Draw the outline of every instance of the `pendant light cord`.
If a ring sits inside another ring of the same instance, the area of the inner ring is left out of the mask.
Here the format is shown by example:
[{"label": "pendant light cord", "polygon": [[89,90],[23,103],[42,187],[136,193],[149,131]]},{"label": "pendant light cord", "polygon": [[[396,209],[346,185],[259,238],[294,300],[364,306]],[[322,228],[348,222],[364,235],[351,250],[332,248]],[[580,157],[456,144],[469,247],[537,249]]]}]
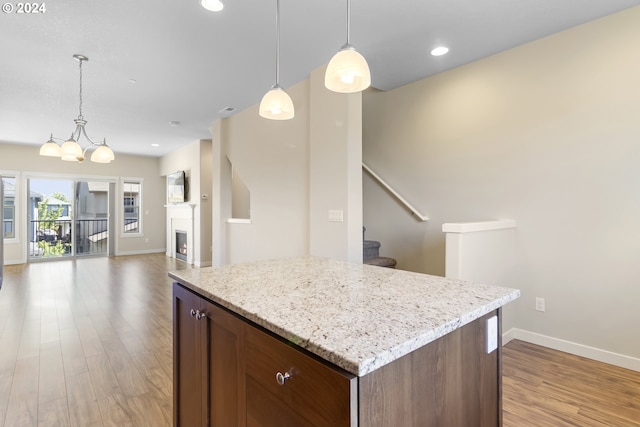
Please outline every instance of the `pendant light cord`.
[{"label": "pendant light cord", "polygon": [[280,0],[276,0],[276,80],[276,86],[279,86],[279,67],[280,45],[280,24],[279,20],[280,14]]},{"label": "pendant light cord", "polygon": [[347,21],[346,26],[347,26],[346,30],[347,34],[347,45],[350,45],[350,13],[350,0],[347,0]]}]

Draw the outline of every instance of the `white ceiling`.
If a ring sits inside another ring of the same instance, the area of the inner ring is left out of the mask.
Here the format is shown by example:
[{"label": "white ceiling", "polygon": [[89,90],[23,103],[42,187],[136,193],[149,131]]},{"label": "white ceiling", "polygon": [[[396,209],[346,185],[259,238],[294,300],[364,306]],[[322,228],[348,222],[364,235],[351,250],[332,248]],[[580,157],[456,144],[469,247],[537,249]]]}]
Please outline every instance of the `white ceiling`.
[{"label": "white ceiling", "polygon": [[[204,10],[197,0],[51,0],[42,14],[1,13],[0,20],[0,142],[41,145],[51,134],[64,139],[74,128],[73,121],[78,114],[78,62],[71,57],[78,52],[91,58],[83,67],[83,111],[90,137],[106,140],[115,152],[161,156],[195,140],[210,137],[208,128],[215,119],[227,116],[218,112],[229,105],[240,111],[257,103],[275,81],[275,0],[223,0],[226,8],[217,13]],[[352,0],[351,42],[368,59],[374,86],[385,91],[638,4],[640,0],[385,0]],[[281,0],[281,85],[286,88],[305,79],[311,71],[327,62],[346,40],[346,0]],[[451,47],[449,55],[433,58],[428,52],[440,43]],[[182,122],[178,127],[168,126],[171,121]]]}]

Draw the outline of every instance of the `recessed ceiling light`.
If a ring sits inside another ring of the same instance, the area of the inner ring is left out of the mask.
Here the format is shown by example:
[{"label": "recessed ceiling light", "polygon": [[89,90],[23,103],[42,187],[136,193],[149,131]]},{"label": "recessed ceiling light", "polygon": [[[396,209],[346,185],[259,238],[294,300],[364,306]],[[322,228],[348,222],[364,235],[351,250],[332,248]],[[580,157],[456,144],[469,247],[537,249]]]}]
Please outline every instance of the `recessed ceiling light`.
[{"label": "recessed ceiling light", "polygon": [[179,121],[171,121],[168,123],[170,127],[177,127],[182,123]]},{"label": "recessed ceiling light", "polygon": [[206,9],[210,11],[216,12],[220,11],[224,8],[224,4],[219,0],[201,0],[201,5]]},{"label": "recessed ceiling light", "polygon": [[223,114],[231,113],[231,112],[235,111],[235,107],[232,107],[228,106],[218,111],[218,113]]},{"label": "recessed ceiling light", "polygon": [[137,82],[137,80],[135,79],[129,79],[128,82],[132,84],[138,83]]},{"label": "recessed ceiling light", "polygon": [[149,144],[153,147],[160,147],[160,144],[157,143],[156,143]]},{"label": "recessed ceiling light", "polygon": [[449,52],[449,48],[444,46],[440,46],[431,50],[431,55],[436,56],[441,56],[446,54]]}]

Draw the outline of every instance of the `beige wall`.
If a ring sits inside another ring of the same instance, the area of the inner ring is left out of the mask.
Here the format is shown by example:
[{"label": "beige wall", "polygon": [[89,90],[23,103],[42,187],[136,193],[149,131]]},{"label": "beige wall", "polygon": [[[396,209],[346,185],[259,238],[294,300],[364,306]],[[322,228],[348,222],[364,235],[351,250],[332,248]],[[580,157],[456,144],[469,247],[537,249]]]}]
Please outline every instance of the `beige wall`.
[{"label": "beige wall", "polygon": [[[361,115],[360,95],[334,94],[323,87],[324,68],[312,71],[311,78],[286,89],[295,104],[295,118],[287,121],[272,121],[259,117],[257,104],[227,119],[216,121],[212,126],[214,175],[213,190],[215,196],[213,218],[214,265],[263,259],[299,256],[308,254],[360,261],[362,257]],[[230,163],[242,178],[250,194],[251,217],[249,223],[228,223],[231,213],[231,179]],[[329,210],[342,210],[345,217],[342,223],[328,221]]]},{"label": "beige wall", "polygon": [[[123,237],[120,232],[116,232],[115,255],[160,252],[165,251],[164,227],[165,222],[164,209],[164,180],[159,175],[157,158],[116,154],[116,160],[109,164],[98,164],[88,161],[81,163],[64,162],[56,158],[38,156],[39,147],[0,143],[0,171],[19,172],[18,190],[22,195],[26,194],[26,179],[30,176],[46,177],[47,175],[68,179],[90,179],[107,180],[116,182],[117,201],[122,200],[120,186],[122,177],[143,179],[143,235]],[[26,197],[21,197],[18,215],[19,238],[15,241],[5,242],[5,263],[26,263],[27,244],[26,230],[27,212]],[[116,225],[120,225],[120,217],[118,213]],[[117,203],[117,209],[122,209],[122,203]]]},{"label": "beige wall", "polygon": [[[305,100],[308,92],[308,80],[286,89],[292,98],[296,109],[294,119],[285,121],[267,120],[258,116],[258,104],[219,122],[220,132],[214,135],[214,152],[218,148],[217,154],[221,164],[228,163],[215,171],[214,186],[220,187],[220,179],[225,181],[220,190],[228,196],[214,208],[225,212],[218,214],[218,226],[214,231],[214,240],[223,240],[220,263],[235,263],[262,259],[298,256],[308,253],[308,209],[307,205],[308,173],[308,111]],[[242,178],[250,194],[250,223],[228,223],[231,214],[230,179],[229,162]]]},{"label": "beige wall", "polygon": [[[640,38],[640,6],[628,10],[385,93],[375,92],[364,94],[364,161],[431,219],[426,223],[418,223],[368,177],[364,179],[365,223],[368,237],[381,240],[385,253],[398,258],[400,268],[436,274],[444,274],[444,236],[441,230],[442,223],[504,218],[517,220],[515,263],[507,285],[522,289],[522,297],[515,304],[514,328],[635,358],[640,358],[640,341],[638,337],[640,289],[638,282],[640,259],[640,56],[637,43]],[[535,312],[535,297],[546,298],[546,313]]]},{"label": "beige wall", "polygon": [[[326,89],[324,85],[325,68],[323,67],[311,73],[310,82],[310,129],[309,144],[310,148],[309,165],[310,184],[309,188],[310,254],[347,260],[354,262],[362,262],[362,175],[361,171],[362,157],[362,97],[360,93],[350,94],[337,94]],[[337,213],[342,212],[343,222],[328,221],[329,211]]]}]

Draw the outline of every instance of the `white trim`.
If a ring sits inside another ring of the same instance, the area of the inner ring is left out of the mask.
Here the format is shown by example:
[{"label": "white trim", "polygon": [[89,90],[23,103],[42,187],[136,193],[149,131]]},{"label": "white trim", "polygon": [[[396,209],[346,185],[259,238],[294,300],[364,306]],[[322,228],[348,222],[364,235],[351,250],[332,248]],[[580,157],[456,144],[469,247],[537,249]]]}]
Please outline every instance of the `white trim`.
[{"label": "white trim", "polygon": [[46,172],[30,171],[23,171],[22,174],[28,179],[32,178],[37,179],[71,180],[76,181],[86,181],[117,182],[119,178],[118,176],[89,175],[79,174],[67,174]]},{"label": "white trim", "polygon": [[475,222],[445,223],[442,226],[442,231],[448,233],[465,233],[496,230],[499,229],[516,228],[516,220],[505,219],[503,220],[495,220]]},{"label": "white trim", "polygon": [[515,339],[514,334],[515,336],[514,328],[513,328],[503,333],[502,338],[502,343],[503,347],[505,345],[514,339]]},{"label": "white trim", "polygon": [[161,253],[165,253],[166,249],[167,248],[160,248],[158,249],[149,249],[134,251],[121,251],[116,253],[115,256],[120,256],[137,255],[150,254]]},{"label": "white trim", "polygon": [[4,258],[4,265],[13,265],[26,264],[27,262],[27,260],[23,258],[24,259],[12,260]]},{"label": "white trim", "polygon": [[579,356],[635,371],[640,372],[640,358],[636,358],[629,356],[568,341],[515,328],[514,328],[503,334],[503,345],[513,339],[517,339],[538,345]]},{"label": "white trim", "polygon": [[[143,207],[144,203],[143,199],[144,193],[144,179],[139,177],[121,177],[120,180],[119,191],[117,192],[119,195],[116,200],[116,207],[119,211],[118,217],[121,221],[117,225],[119,232],[120,238],[138,238],[144,236],[144,220],[143,222],[144,211]],[[125,183],[139,183],[140,189],[138,197],[138,231],[133,233],[126,233],[124,229],[125,220],[124,215],[125,215],[124,210],[125,209],[124,202],[124,195],[125,197],[124,187]]]},{"label": "white trim", "polygon": [[[21,214],[20,203],[21,199],[20,195],[21,187],[21,173],[18,171],[0,170],[0,177],[5,178],[14,178],[14,201],[13,208],[14,206],[13,231],[13,237],[5,238],[3,240],[5,244],[21,244],[20,233],[20,224],[19,219]],[[3,233],[4,228],[4,224],[1,225],[0,233]],[[0,241],[2,241],[2,236],[0,236]],[[0,208],[4,209],[4,205]]]},{"label": "white trim", "polygon": [[228,223],[237,224],[251,224],[251,219],[233,218],[229,218],[225,221]]}]

